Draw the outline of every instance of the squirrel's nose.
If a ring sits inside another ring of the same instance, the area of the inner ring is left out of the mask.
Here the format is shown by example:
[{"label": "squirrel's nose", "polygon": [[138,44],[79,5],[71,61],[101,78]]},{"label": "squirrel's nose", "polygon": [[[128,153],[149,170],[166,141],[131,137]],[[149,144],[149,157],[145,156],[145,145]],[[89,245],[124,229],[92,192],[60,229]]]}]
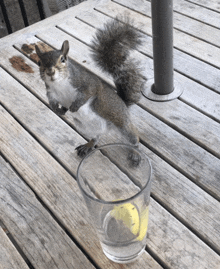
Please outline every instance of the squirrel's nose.
[{"label": "squirrel's nose", "polygon": [[49,76],[53,76],[55,74],[55,70],[54,67],[51,67],[46,70],[46,74]]}]

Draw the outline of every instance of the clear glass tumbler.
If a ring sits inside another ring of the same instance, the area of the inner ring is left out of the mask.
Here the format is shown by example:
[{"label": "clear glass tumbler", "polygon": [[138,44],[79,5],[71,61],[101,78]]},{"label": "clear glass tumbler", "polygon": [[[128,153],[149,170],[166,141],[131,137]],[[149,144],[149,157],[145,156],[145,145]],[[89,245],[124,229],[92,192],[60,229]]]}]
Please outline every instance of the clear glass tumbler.
[{"label": "clear glass tumbler", "polygon": [[77,181],[84,198],[91,217],[92,223],[96,230],[104,253],[111,260],[118,263],[128,263],[133,261],[142,254],[146,246],[149,208],[151,184],[151,166],[147,156],[136,148],[125,144],[109,144],[96,149],[86,156],[81,162],[78,168],[77,175]]}]

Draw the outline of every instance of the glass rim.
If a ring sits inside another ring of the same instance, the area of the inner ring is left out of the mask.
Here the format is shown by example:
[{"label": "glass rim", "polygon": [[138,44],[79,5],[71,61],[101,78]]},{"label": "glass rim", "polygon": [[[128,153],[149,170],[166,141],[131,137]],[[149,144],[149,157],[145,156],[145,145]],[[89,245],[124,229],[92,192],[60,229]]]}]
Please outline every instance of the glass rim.
[{"label": "glass rim", "polygon": [[77,170],[77,174],[76,176],[78,185],[81,191],[88,197],[92,200],[98,202],[102,204],[110,204],[108,205],[115,204],[121,204],[127,202],[128,202],[141,194],[146,188],[150,182],[152,178],[152,166],[150,161],[148,157],[145,153],[143,153],[148,162],[149,166],[149,173],[148,178],[146,183],[140,191],[134,195],[126,199],[124,199],[116,201],[106,201],[101,199],[95,198],[85,191],[80,182],[79,175],[80,169],[85,159],[89,158],[89,157],[97,151],[101,150],[102,149],[107,148],[111,146],[124,146],[130,148],[132,148],[141,154],[141,151],[137,148],[135,146],[123,143],[109,143],[111,144],[106,144],[98,147],[93,150],[82,159],[79,164]]}]

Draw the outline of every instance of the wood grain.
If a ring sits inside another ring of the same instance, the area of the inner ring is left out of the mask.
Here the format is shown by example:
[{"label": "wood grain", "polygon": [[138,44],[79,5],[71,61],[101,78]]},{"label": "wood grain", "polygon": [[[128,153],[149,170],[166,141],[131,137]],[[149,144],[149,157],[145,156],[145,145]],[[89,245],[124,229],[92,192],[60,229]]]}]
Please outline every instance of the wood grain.
[{"label": "wood grain", "polygon": [[0,160],[1,173],[0,190],[1,195],[0,204],[1,217],[4,221],[4,223],[32,264],[35,268],[78,268],[94,268],[93,266],[54,220],[43,206],[39,202],[35,196],[26,185],[12,170],[9,166],[5,164],[2,158]]},{"label": "wood grain", "polygon": [[[162,128],[162,126],[158,128],[156,132],[151,131],[150,133],[154,133],[155,134],[154,138],[156,138],[153,143],[151,142],[154,146],[160,144],[155,140],[165,141],[164,136],[165,132],[167,134],[167,138],[166,140],[168,144],[164,145],[164,144],[159,147],[160,148],[160,152],[164,150],[166,147],[166,153],[162,154],[164,159],[168,160],[170,158],[171,163],[173,163],[176,167],[178,166],[180,170],[186,174],[191,177],[198,178],[196,175],[198,172],[199,176],[199,182],[196,180],[200,185],[202,181],[202,186],[209,189],[210,192],[211,190],[212,195],[216,195],[217,194],[219,189],[218,182],[216,182],[216,174],[218,178],[220,176],[219,172],[216,166],[212,173],[211,171],[212,176],[211,175],[212,181],[215,186],[211,187],[212,184],[206,184],[207,182],[207,178],[211,179],[210,178],[210,171],[208,170],[207,169],[207,174],[205,177],[204,170],[205,169],[201,170],[201,166],[205,168],[207,163],[215,163],[219,161],[214,157],[209,154],[205,151],[202,150],[199,156],[197,151],[197,150],[201,151],[201,149],[192,143],[188,140],[179,135],[178,133],[168,128],[166,132],[166,128],[164,124]],[[44,40],[52,44],[57,44],[55,43],[61,42],[57,39],[58,31],[59,30],[53,29],[50,30],[50,35],[46,35],[46,33],[41,33],[40,37]],[[182,149],[183,150],[181,154],[186,157],[186,159],[182,158],[183,163],[186,163],[180,168],[177,163],[176,165],[176,159],[180,159],[180,155],[179,157],[180,151],[175,153],[177,154],[174,158],[174,154],[173,151],[174,145],[171,146],[170,143],[173,143],[173,141],[176,141],[179,140],[176,145],[177,148],[181,148],[181,145],[184,145]],[[134,121],[138,127],[139,126],[145,129],[144,131],[140,131],[141,133],[142,134],[149,138],[150,137],[148,131],[149,131],[149,126],[145,128],[144,124],[142,123],[139,124],[141,117],[145,122],[147,117],[146,115],[145,117],[145,121],[143,117],[143,112],[140,112],[140,116],[135,118]],[[80,56],[81,58],[81,63],[84,58],[82,58],[83,54],[79,52],[77,55],[78,59]],[[189,152],[197,152],[193,154],[193,158],[192,155],[188,154],[186,148],[189,149]],[[198,161],[198,165],[196,169],[194,165],[196,159]],[[206,156],[211,159],[210,160],[209,162],[208,160],[204,161],[206,157],[204,156]],[[203,156],[203,160],[200,160],[198,158],[200,155]],[[204,105],[208,106],[205,103],[208,99],[209,98],[205,99],[204,98]],[[160,133],[160,136],[163,136],[163,139],[159,138],[157,134]],[[61,37],[62,35],[64,38],[65,33],[61,33]],[[161,131],[165,128],[164,132],[162,135]],[[203,164],[199,165],[200,161],[204,162]],[[153,117],[152,120],[149,119],[150,122],[153,122]],[[203,182],[207,186],[205,187],[203,184]],[[73,39],[72,42],[76,42]],[[218,106],[217,102],[215,106]],[[178,136],[178,140],[176,136],[176,134]],[[170,151],[170,154],[167,153]],[[191,166],[191,169],[188,168]],[[192,164],[192,160],[194,160],[193,162]],[[95,72],[94,68],[93,71]],[[143,140],[145,140],[144,137]],[[188,164],[191,163],[191,165]],[[135,115],[136,111],[134,114]],[[154,126],[153,129],[154,131]],[[172,136],[173,133],[173,138]]]},{"label": "wood grain", "polygon": [[[219,94],[214,94],[216,93],[207,89],[211,88],[218,93],[220,88],[220,70],[193,57],[174,48],[174,69],[178,72],[174,72],[174,77],[184,88],[183,94],[181,95],[180,99],[213,118],[218,121],[220,120],[219,98]],[[80,29],[84,29],[87,34],[85,36],[81,34],[77,27],[70,27],[71,24],[74,25],[76,20],[70,19],[65,23],[61,24],[59,27],[83,42],[85,42],[89,45],[91,41],[90,41],[95,30],[86,25],[81,22],[76,22],[76,25],[80,25]],[[110,18],[96,11],[90,11],[92,12],[82,13],[79,18],[87,23],[91,24],[94,27],[98,28]],[[153,56],[152,47],[152,41],[151,37],[144,35],[144,44],[139,49],[139,51],[151,57]],[[139,55],[137,59],[142,59],[143,64],[146,71],[145,75],[149,78],[153,77],[153,63],[151,59],[143,61],[143,56]],[[205,85],[209,88],[207,88],[202,85]]]},{"label": "wood grain", "polygon": [[214,155],[219,158],[220,156],[220,142],[219,127],[219,123],[201,113],[195,109],[177,99],[173,100],[169,102],[163,102],[162,104],[158,102],[153,102],[146,98],[141,98],[140,105],[146,110],[176,130],[180,132],[191,140],[196,143],[201,147],[212,153]]},{"label": "wood grain", "polygon": [[[68,9],[63,11],[62,13],[58,13],[52,17],[50,17],[45,20],[40,21],[36,23],[30,27],[20,28],[21,30],[16,31],[13,35],[14,36],[8,35],[1,39],[1,42],[0,47],[4,47],[5,43],[3,42],[8,42],[8,44],[13,44],[16,39],[17,43],[20,39],[23,40],[24,36],[29,37],[29,34],[34,35],[36,34],[50,25],[56,26],[57,23],[63,21],[63,18],[67,19],[69,17],[76,16],[76,15],[91,9],[100,4],[104,4],[110,0],[87,0],[76,6],[70,9],[70,12]],[[11,1],[13,0],[9,0],[7,1]],[[19,11],[18,14],[16,15],[19,15]],[[14,12],[13,9],[12,12]]]},{"label": "wood grain", "polygon": [[[28,185],[30,185],[44,203],[53,213],[72,235],[99,266],[103,268],[120,268],[119,265],[109,261],[102,252],[97,236],[94,230],[91,226],[89,217],[82,197],[76,182],[73,177],[68,174],[63,167],[58,164],[15,120],[5,111],[1,107],[1,121],[0,138],[1,142],[0,147],[1,152],[11,160],[13,165],[22,176]],[[138,269],[141,266],[146,266],[147,263],[150,268],[160,268],[160,266],[145,252],[142,258],[137,261],[132,268]],[[31,257],[27,255],[25,248],[24,252],[31,261]],[[32,251],[34,251],[36,247],[32,246]],[[72,157],[72,163],[76,162]],[[129,264],[128,267],[122,267],[125,268],[129,268]]]},{"label": "wood grain", "polygon": [[[219,30],[214,27],[211,26],[197,20],[191,15],[184,16],[178,12],[179,13],[175,12],[173,14],[173,25],[174,29],[176,29],[195,37],[217,46],[219,46],[220,45]],[[115,2],[127,7],[130,9],[140,12],[144,15],[151,17],[151,3],[147,1],[141,0],[136,1],[130,0],[129,1],[123,0],[117,0],[113,2]],[[187,2],[185,1],[180,1],[184,3],[180,10],[184,10],[185,6],[187,6]],[[197,14],[202,11],[198,10]],[[196,7],[194,4],[194,8],[196,11]],[[219,17],[217,17],[217,22],[219,19]],[[175,3],[174,5],[174,11],[175,9]],[[190,9],[191,11],[192,9],[192,5]]]},{"label": "wood grain", "polygon": [[[174,11],[176,11],[183,14],[207,24],[220,28],[220,14],[204,7],[194,4],[191,0],[191,2],[179,0],[175,0],[173,1],[174,7]],[[217,3],[214,1],[210,1],[210,5],[214,6]],[[199,1],[200,4],[203,1]]]},{"label": "wood grain", "polygon": [[[67,125],[60,119],[45,107],[35,98],[17,83],[14,82],[14,86],[11,82],[9,88],[7,83],[2,84],[2,92],[1,99],[4,105],[9,108],[13,114],[22,121],[22,125],[24,126],[40,140],[43,145],[58,158],[63,165],[75,175],[79,160],[76,154],[75,149],[77,143],[83,143],[83,140]],[[167,164],[154,155],[149,150],[145,153],[150,156],[154,161],[154,171],[157,171],[154,177],[154,180],[157,187],[154,190],[154,194],[172,208],[180,218],[186,218],[189,226],[190,225],[200,233],[213,245],[218,248],[218,237],[212,235],[217,233],[215,221],[212,220],[218,220],[218,205],[213,205],[210,209],[210,214],[204,214],[206,211],[206,203],[203,199],[207,195]],[[192,201],[186,203],[186,201],[190,201],[193,196],[202,197],[202,202],[198,199],[194,201],[192,207]],[[161,184],[168,189],[164,193],[170,193],[168,196],[163,194],[161,191],[160,183]],[[195,209],[199,216],[197,225],[194,218]],[[26,101],[26,106],[22,108],[19,104],[25,99]],[[2,72],[2,76],[7,82],[7,77],[10,78],[6,73]],[[209,227],[208,231],[204,229],[205,225],[200,224],[204,221]],[[175,199],[179,201],[181,198],[181,210],[178,203],[174,203]],[[171,193],[169,189],[176,189],[176,195],[173,196],[173,190]],[[211,197],[207,196],[207,201],[212,200]],[[73,162],[73,157],[77,160]],[[144,147],[141,150],[146,151]],[[167,184],[164,184],[167,178]],[[10,105],[12,100],[13,106]],[[182,193],[183,189],[187,190]],[[193,194],[188,190],[192,190]],[[71,122],[70,117],[68,122]],[[147,125],[142,123],[141,125]]]},{"label": "wood grain", "polygon": [[[34,190],[55,215],[76,239],[80,241],[84,248],[93,258],[98,265],[104,268],[122,268],[116,264],[111,262],[101,253],[99,244],[96,237],[89,224],[88,215],[85,214],[86,210],[75,181],[66,172],[63,168],[58,165],[28,134],[21,128],[9,114],[0,108],[2,121],[1,130],[1,141],[4,133],[4,139],[1,145],[1,150],[13,163],[13,164],[26,181]],[[179,261],[179,249],[176,249],[172,237],[178,235],[178,239],[181,240],[194,247],[190,250],[191,255],[199,258],[197,259],[190,259],[190,265],[194,266],[206,253],[207,260],[203,264],[205,269],[208,265],[213,269],[219,266],[220,258],[216,253],[212,251],[185,227],[163,209],[163,215],[153,201],[152,204],[152,211],[153,218],[150,225],[154,225],[153,232],[153,240],[148,243],[169,266],[172,264],[173,268],[184,267],[184,257],[188,257],[189,252],[184,248],[182,252],[182,259]],[[139,268],[148,264],[148,267],[156,268],[157,264],[145,254],[136,263],[132,264],[132,268]],[[172,259],[171,261],[164,251],[167,245],[171,246],[172,252]],[[171,227],[176,227],[174,231],[170,230]],[[75,201],[73,205],[71,201]],[[156,216],[158,211],[159,216]],[[168,242],[170,237],[171,241]],[[31,258],[26,254],[29,259]]]},{"label": "wood grain", "polygon": [[[0,267],[2,269],[19,269],[17,268],[27,269],[29,268],[19,253],[9,239],[1,227],[0,228],[0,258],[1,262]],[[1,166],[2,160],[0,156],[0,166],[2,169],[2,164]]]},{"label": "wood grain", "polygon": [[[142,99],[141,103],[143,108],[144,105],[146,109],[151,109],[152,113],[156,113],[157,116],[163,117],[164,120],[170,122],[173,126],[174,124],[176,129],[181,129],[183,133],[187,133],[187,135],[191,134],[190,137],[193,140],[199,141],[203,144],[207,144],[207,147],[213,148],[211,149],[216,152],[214,153],[218,155],[218,150],[216,150],[215,146],[211,142],[215,141],[217,142],[218,132],[217,124],[213,123],[213,128],[207,128],[209,129],[204,128],[205,136],[203,132],[201,135],[197,131],[197,125],[200,124],[204,127],[203,122],[207,122],[210,126],[212,125],[212,121],[201,114],[189,108],[178,100],[173,101],[175,103],[173,106],[173,102],[161,104],[162,103],[156,103],[143,99]],[[146,131],[147,134],[149,133],[149,137],[151,137],[154,129],[150,130],[148,130],[149,127],[144,124],[144,117],[143,118],[143,122],[139,124],[141,125],[140,126],[146,126],[146,130],[142,131],[143,135]],[[70,50],[70,54],[73,58],[75,56],[74,53],[76,53],[77,53],[78,57],[81,55],[78,51],[75,52],[75,47],[76,49],[75,43],[72,43],[74,48],[73,53]],[[178,166],[185,174],[185,169],[188,171],[188,158],[184,167],[187,167],[187,170],[186,168],[182,168],[182,165]],[[188,113],[185,119],[181,119],[180,115],[181,115],[183,110],[184,110],[186,114],[188,110]],[[148,138],[145,139],[144,137],[148,137],[148,135],[146,135],[147,136],[142,135],[142,139],[148,143],[150,143]],[[164,137],[162,133],[160,137],[156,136],[159,141],[163,141]],[[47,37],[49,41],[54,45],[58,44],[59,43],[54,43],[53,39],[49,39],[51,37]],[[47,141],[47,144],[51,146],[48,147],[51,151],[53,147],[50,142],[51,141]],[[22,81],[22,79],[21,75],[17,74],[16,73],[16,77],[21,81]],[[174,116],[170,118],[164,115],[165,113],[171,113],[169,114]],[[176,160],[174,156],[170,159],[173,164],[174,164]],[[8,91],[7,89],[2,97],[4,99],[7,95]],[[167,141],[169,141],[169,137],[168,132],[169,134],[169,128],[167,128]],[[157,144],[155,141],[155,145],[152,142],[151,147],[155,149],[157,148],[154,146]],[[67,165],[71,162],[67,161],[65,165],[70,169],[72,168]],[[163,151],[164,146],[162,147],[159,146],[160,150],[160,152],[164,152]],[[59,32],[55,28],[54,33],[54,35]],[[36,80],[35,84],[37,88],[39,84]],[[54,155],[58,151],[57,147],[54,151]],[[166,153],[162,153],[162,154],[166,160]],[[191,124],[187,121],[187,117],[189,117]],[[23,117],[22,116],[22,111],[19,115],[19,118]],[[191,171],[194,171],[195,167],[193,165]],[[175,107],[177,107],[176,116],[175,115]],[[63,33],[62,32],[63,38],[67,37]],[[215,128],[216,125],[216,130],[213,134],[212,132]],[[19,113],[19,108],[16,112],[16,114]],[[52,134],[51,134],[47,136],[49,137],[54,135]],[[9,102],[6,106],[10,107]],[[198,166],[198,170],[200,171],[200,166]],[[77,27],[73,27],[73,29],[78,29],[77,28]],[[210,139],[206,139],[206,134],[207,136]],[[53,29],[49,32],[53,33]],[[27,80],[27,84],[26,84],[28,87],[28,78]],[[21,101],[22,103],[22,98],[26,98],[22,96]],[[137,116],[137,118],[135,121],[139,120]],[[178,144],[177,149],[180,148]],[[213,176],[214,180],[215,182],[215,176]],[[206,180],[204,176],[204,178],[204,183]],[[174,148],[171,148],[171,153],[173,149]],[[170,156],[174,155],[173,154],[172,152]],[[30,82],[32,82],[34,86],[33,80]],[[18,97],[14,97],[16,101],[16,99]],[[151,107],[155,107],[152,110]],[[157,134],[158,132],[159,131],[154,132]],[[184,145],[184,144],[180,142],[180,144]],[[71,119],[69,121],[71,124]],[[170,142],[172,143],[172,138]],[[74,153],[74,148],[72,150]],[[205,164],[202,165],[205,167]],[[177,198],[180,195],[178,194]],[[74,30],[75,32],[76,34],[76,30]],[[188,88],[190,89],[190,85]],[[10,99],[10,97],[6,98]],[[57,144],[57,140],[55,140],[56,142]],[[170,146],[167,147],[170,148]],[[45,36],[44,34],[43,37]],[[79,60],[80,62],[80,57]],[[142,113],[141,111],[140,114]],[[194,115],[195,112],[195,117]],[[152,120],[153,122],[153,117]],[[191,127],[191,132],[190,130]],[[189,128],[189,133],[188,131]],[[174,133],[176,132],[171,132]],[[191,142],[186,142],[189,143]],[[184,146],[183,149],[184,151]],[[184,162],[186,161],[181,161]],[[186,208],[188,207],[187,205]]]},{"label": "wood grain", "polygon": [[[195,37],[182,32],[181,30],[174,29],[173,34],[174,32],[174,47],[179,48],[180,50],[211,64],[219,68],[220,67],[219,48],[213,45],[207,43]],[[110,4],[96,7],[97,10],[109,16],[114,17],[118,13],[122,14],[126,12],[128,14],[133,13],[129,9],[119,5],[113,2],[108,2]],[[135,25],[135,27],[142,29],[147,35],[152,35],[151,19],[136,12],[133,16]],[[149,2],[144,2],[147,3]]]},{"label": "wood grain", "polygon": [[[152,199],[151,204],[159,214],[151,214],[152,220],[149,226],[149,229],[152,229],[152,234],[149,233],[149,239],[153,238],[148,244],[152,249],[155,252],[159,254],[161,259],[167,263],[169,268],[181,269],[198,268],[210,268],[215,269],[220,266],[220,261],[219,257],[215,252],[214,255],[213,260],[206,256],[206,254],[203,243],[197,244],[196,239],[192,233],[188,234],[189,230],[186,229],[178,225],[178,222],[170,215],[164,219],[165,210],[159,205],[154,203]],[[165,239],[168,235],[171,239],[172,244],[163,244],[161,241],[161,237]],[[159,227],[161,224],[165,228],[167,232],[161,231]],[[159,249],[154,247],[159,243],[157,242],[161,242]],[[178,256],[172,255],[176,252],[178,252]],[[153,222],[155,225],[153,228],[151,225]]]},{"label": "wood grain", "polygon": [[[177,168],[185,174],[190,177],[194,179],[197,183],[208,191],[213,195],[219,199],[219,194],[218,194],[220,186],[218,185],[218,181],[216,181],[216,176],[220,176],[220,172],[216,166],[210,170],[205,169],[207,163],[215,163],[219,161],[214,157],[177,133],[177,132],[171,129],[164,124],[160,123],[159,120],[155,120],[149,115],[145,112],[140,109],[135,111],[134,115],[134,121],[139,128],[140,125],[140,131],[141,137],[148,144],[154,145],[152,147],[159,151],[162,156],[171,163]],[[65,39],[65,34],[61,32],[60,36],[58,34],[59,30],[53,27],[50,31],[50,35],[41,33],[40,37],[44,40],[47,40],[47,42],[59,48],[60,41],[57,37],[63,36]],[[77,53],[78,61],[83,62],[85,56],[85,52],[79,50]],[[75,40],[70,40],[71,44],[74,49],[72,50],[75,55],[77,46],[74,46],[72,42],[76,43]],[[151,131],[149,131],[150,121],[154,124]],[[149,122],[147,127],[143,122],[146,122],[147,117]],[[93,62],[90,66],[90,68],[96,68]],[[178,152],[173,152],[174,147],[178,148]],[[176,159],[181,159],[182,160],[176,164]],[[201,160],[197,156],[204,156]],[[149,138],[154,138],[150,143]],[[140,111],[137,117],[136,111]],[[150,133],[156,135],[152,136],[152,135],[149,136]],[[174,146],[173,141],[176,141],[175,146]],[[180,158],[180,155],[184,156],[184,158]],[[208,184],[207,178],[210,180]],[[70,57],[71,55],[71,48],[70,50]],[[190,150],[188,153],[186,149]],[[202,166],[204,169],[200,170]],[[163,143],[159,146],[160,142]],[[164,138],[166,133],[166,139]],[[156,142],[158,138],[159,142]],[[88,48],[87,53],[89,54]],[[87,67],[89,64],[87,62]],[[158,123],[158,127],[154,128],[156,127]]]},{"label": "wood grain", "polygon": [[216,1],[200,0],[190,0],[190,2],[192,2],[202,6],[206,8],[210,8],[212,10],[218,11],[219,13],[220,9],[220,3]]},{"label": "wood grain", "polygon": [[[185,90],[180,99],[168,103],[160,104],[143,99],[131,109],[132,118],[140,132],[143,145],[139,146],[151,159],[154,170],[148,239],[148,247],[162,262],[167,268],[208,268],[215,269],[219,267],[219,240],[220,236],[219,199],[219,146],[218,124],[220,120],[219,99],[219,69],[176,49],[175,54],[175,67],[181,74],[175,73],[176,78],[185,85]],[[89,46],[92,34],[109,17],[126,8],[121,7],[113,12],[108,6],[121,6],[113,2],[103,1],[100,9],[97,5],[97,1],[85,1],[81,7],[76,7],[70,12],[65,12],[47,20],[5,38],[0,44],[0,53],[1,65],[7,72],[1,69],[0,96],[1,103],[11,114],[1,107],[1,124],[0,128],[1,138],[0,148],[3,155],[7,157],[28,185],[28,192],[30,186],[62,225],[81,246],[100,268],[161,268],[146,252],[136,264],[119,266],[110,262],[102,253],[94,231],[90,224],[82,198],[74,179],[79,161],[75,151],[75,146],[86,141],[72,127],[71,113],[61,118],[48,109],[44,85],[40,79],[37,66],[29,59],[22,55],[19,51],[24,43],[31,44],[42,40],[54,47],[59,48],[65,39],[69,39],[71,44],[70,57],[112,85],[112,80],[96,68],[90,57]],[[145,35],[147,47],[139,50],[149,58],[138,52],[134,52],[135,56],[143,61],[147,70],[152,74],[152,54],[151,37]],[[33,74],[21,72],[12,67],[8,59],[13,56],[22,56],[25,61],[33,70]],[[130,11],[139,29],[146,33],[151,29],[151,23],[146,27],[143,15]],[[118,138],[117,134],[110,133],[102,142]],[[108,10],[105,15],[96,10]],[[197,9],[197,17],[203,9]],[[188,0],[183,2],[187,4],[191,5]],[[66,22],[62,22],[64,14]],[[131,1],[125,3],[130,6]],[[212,194],[215,198],[211,197],[208,193]],[[10,46],[4,46],[8,42]]]}]

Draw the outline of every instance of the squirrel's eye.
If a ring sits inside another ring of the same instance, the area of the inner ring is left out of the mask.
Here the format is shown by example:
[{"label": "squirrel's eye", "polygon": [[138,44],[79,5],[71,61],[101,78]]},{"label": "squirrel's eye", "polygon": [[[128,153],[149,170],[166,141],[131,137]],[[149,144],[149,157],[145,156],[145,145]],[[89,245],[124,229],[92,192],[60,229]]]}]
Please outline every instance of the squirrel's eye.
[{"label": "squirrel's eye", "polygon": [[65,59],[64,56],[61,56],[61,59],[60,59],[62,63],[65,63]]}]

